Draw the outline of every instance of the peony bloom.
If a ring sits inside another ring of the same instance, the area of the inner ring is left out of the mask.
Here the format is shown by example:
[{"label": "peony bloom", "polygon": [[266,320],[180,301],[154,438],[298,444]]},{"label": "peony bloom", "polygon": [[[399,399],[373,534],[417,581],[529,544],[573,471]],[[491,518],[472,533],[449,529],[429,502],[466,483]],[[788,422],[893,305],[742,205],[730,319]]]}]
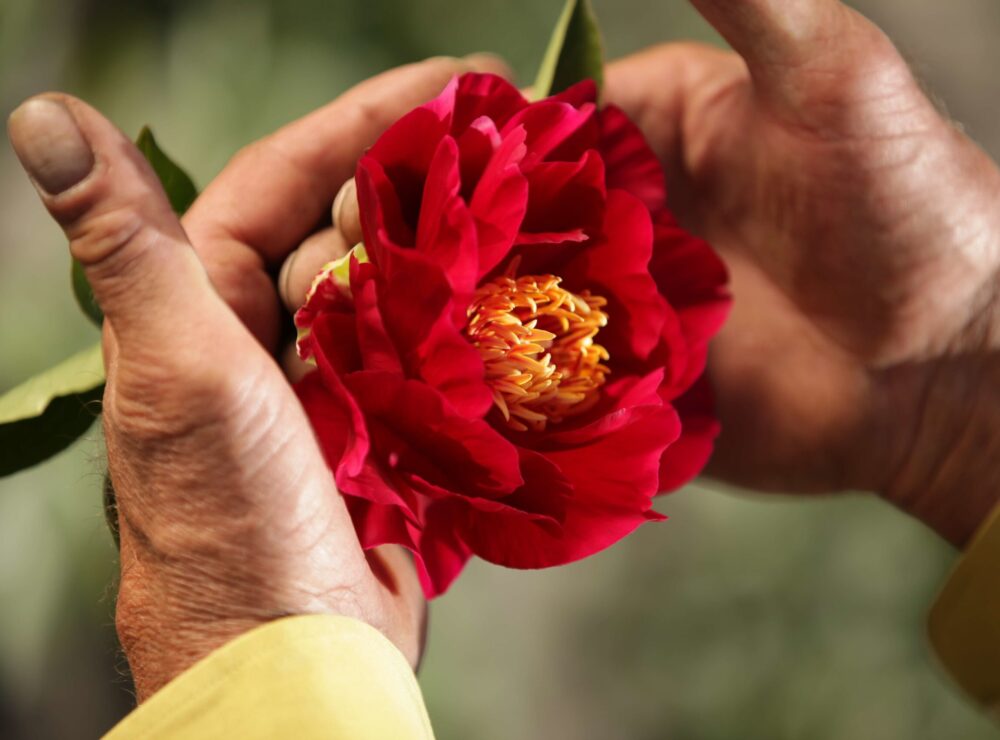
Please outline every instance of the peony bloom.
[{"label": "peony bloom", "polygon": [[606,548],[647,521],[663,518],[650,509],[653,496],[687,482],[705,466],[718,430],[704,373],[708,340],[718,331],[729,308],[724,267],[707,244],[682,230],[666,208],[664,174],[638,129],[615,107],[596,108],[596,87],[587,81],[549,99],[531,103],[499,76],[469,74],[453,80],[438,98],[404,116],[383,135],[358,164],[356,180],[364,234],[363,247],[321,272],[297,318],[300,354],[318,368],[296,387],[366,549],[391,542],[412,550],[427,596],[444,593],[472,554],[511,568],[539,568],[572,562]]}]

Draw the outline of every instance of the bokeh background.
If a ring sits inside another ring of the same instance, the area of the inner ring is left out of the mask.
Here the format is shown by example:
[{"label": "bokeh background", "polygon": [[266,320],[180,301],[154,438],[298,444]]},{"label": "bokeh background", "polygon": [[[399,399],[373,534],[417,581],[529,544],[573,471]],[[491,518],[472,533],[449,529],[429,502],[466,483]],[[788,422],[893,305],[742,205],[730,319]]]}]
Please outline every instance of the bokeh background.
[{"label": "bokeh background", "polygon": [[[751,496],[703,482],[661,501],[659,508],[672,517],[595,558],[557,571],[518,574],[475,562],[449,595],[433,605],[429,653],[420,679],[439,738],[762,740],[971,740],[998,736],[994,727],[961,697],[936,668],[924,637],[924,614],[955,555],[933,535],[880,502],[860,495],[806,500]],[[0,110],[5,116],[25,96],[56,87],[92,101],[130,134],[150,122],[164,147],[205,184],[238,147],[325,102],[356,81],[390,66],[431,55],[493,50],[505,54],[525,81],[530,80],[560,6],[557,0],[217,0],[0,0]],[[110,728],[133,704],[112,624],[115,553],[100,512],[101,444],[96,426],[85,440],[43,467],[0,481],[0,738],[90,738]],[[7,146],[0,146],[0,392],[96,339],[72,302],[64,241],[45,215]],[[998,88],[1000,5],[994,0],[867,0],[855,4],[886,28],[948,111],[995,156],[1000,155]],[[595,0],[612,57],[661,41],[688,37],[722,43],[682,0]]]}]

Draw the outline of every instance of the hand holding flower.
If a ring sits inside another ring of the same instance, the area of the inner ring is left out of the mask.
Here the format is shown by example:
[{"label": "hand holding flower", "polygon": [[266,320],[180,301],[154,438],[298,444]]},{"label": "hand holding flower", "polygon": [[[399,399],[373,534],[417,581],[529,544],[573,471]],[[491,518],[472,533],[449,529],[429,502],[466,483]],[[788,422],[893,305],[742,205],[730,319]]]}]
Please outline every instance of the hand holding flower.
[{"label": "hand holding flower", "polygon": [[1000,174],[991,159],[934,107],[895,48],[877,27],[836,0],[696,0],[695,4],[742,56],[688,43],[660,46],[609,66],[606,96],[636,119],[667,169],[672,204],[683,222],[716,245],[733,274],[734,314],[714,346],[710,365],[723,431],[711,470],[720,477],[748,487],[786,491],[876,490],[957,544],[964,543],[1000,497],[1000,414],[996,276],[1000,261]]},{"label": "hand holding flower", "polygon": [[401,113],[435,94],[455,74],[473,68],[467,63],[438,59],[393,71],[358,87],[321,110],[241,152],[179,223],[147,163],[133,145],[94,109],[67,95],[48,95],[28,101],[10,117],[10,138],[51,214],[61,223],[106,315],[104,343],[108,380],[103,416],[110,468],[118,499],[122,568],[116,624],[141,701],[215,648],[258,624],[289,614],[332,613],[358,617],[384,632],[415,665],[422,647],[424,605],[408,557],[394,548],[364,554],[299,402],[271,354],[277,347],[280,312],[275,286],[267,271],[312,231],[366,145]]}]

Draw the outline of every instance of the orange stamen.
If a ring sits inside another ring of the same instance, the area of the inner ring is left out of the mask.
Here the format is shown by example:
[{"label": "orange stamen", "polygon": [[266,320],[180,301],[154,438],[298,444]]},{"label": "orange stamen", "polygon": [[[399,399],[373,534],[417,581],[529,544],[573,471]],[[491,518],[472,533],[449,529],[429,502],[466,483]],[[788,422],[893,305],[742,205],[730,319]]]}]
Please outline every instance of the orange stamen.
[{"label": "orange stamen", "polygon": [[527,277],[500,276],[478,288],[468,311],[467,335],[480,352],[486,367],[486,379],[493,392],[494,403],[508,426],[518,431],[543,431],[549,422],[556,423],[590,409],[599,400],[599,391],[611,370],[604,364],[610,359],[607,350],[593,339],[607,323],[606,300],[583,290],[578,296],[560,287],[561,278],[550,275]]}]

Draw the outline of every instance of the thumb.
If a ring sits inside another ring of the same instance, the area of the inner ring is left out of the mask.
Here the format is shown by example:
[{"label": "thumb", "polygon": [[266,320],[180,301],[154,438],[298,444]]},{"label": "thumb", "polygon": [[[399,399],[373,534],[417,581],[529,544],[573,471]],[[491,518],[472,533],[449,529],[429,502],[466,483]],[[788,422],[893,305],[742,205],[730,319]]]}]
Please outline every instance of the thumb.
[{"label": "thumb", "polygon": [[72,96],[48,94],[27,100],[10,115],[7,131],[17,156],[32,179],[45,206],[67,234],[73,256],[81,262],[96,298],[123,347],[141,338],[143,342],[169,342],[177,325],[185,316],[205,320],[222,307],[153,171],[136,147],[100,113]]},{"label": "thumb", "polygon": [[824,85],[836,86],[855,71],[862,79],[865,73],[870,74],[872,65],[897,56],[891,43],[878,27],[838,0],[690,0],[696,8],[743,58],[754,80],[755,87],[765,100],[777,106],[793,110],[815,97],[824,98]]}]

